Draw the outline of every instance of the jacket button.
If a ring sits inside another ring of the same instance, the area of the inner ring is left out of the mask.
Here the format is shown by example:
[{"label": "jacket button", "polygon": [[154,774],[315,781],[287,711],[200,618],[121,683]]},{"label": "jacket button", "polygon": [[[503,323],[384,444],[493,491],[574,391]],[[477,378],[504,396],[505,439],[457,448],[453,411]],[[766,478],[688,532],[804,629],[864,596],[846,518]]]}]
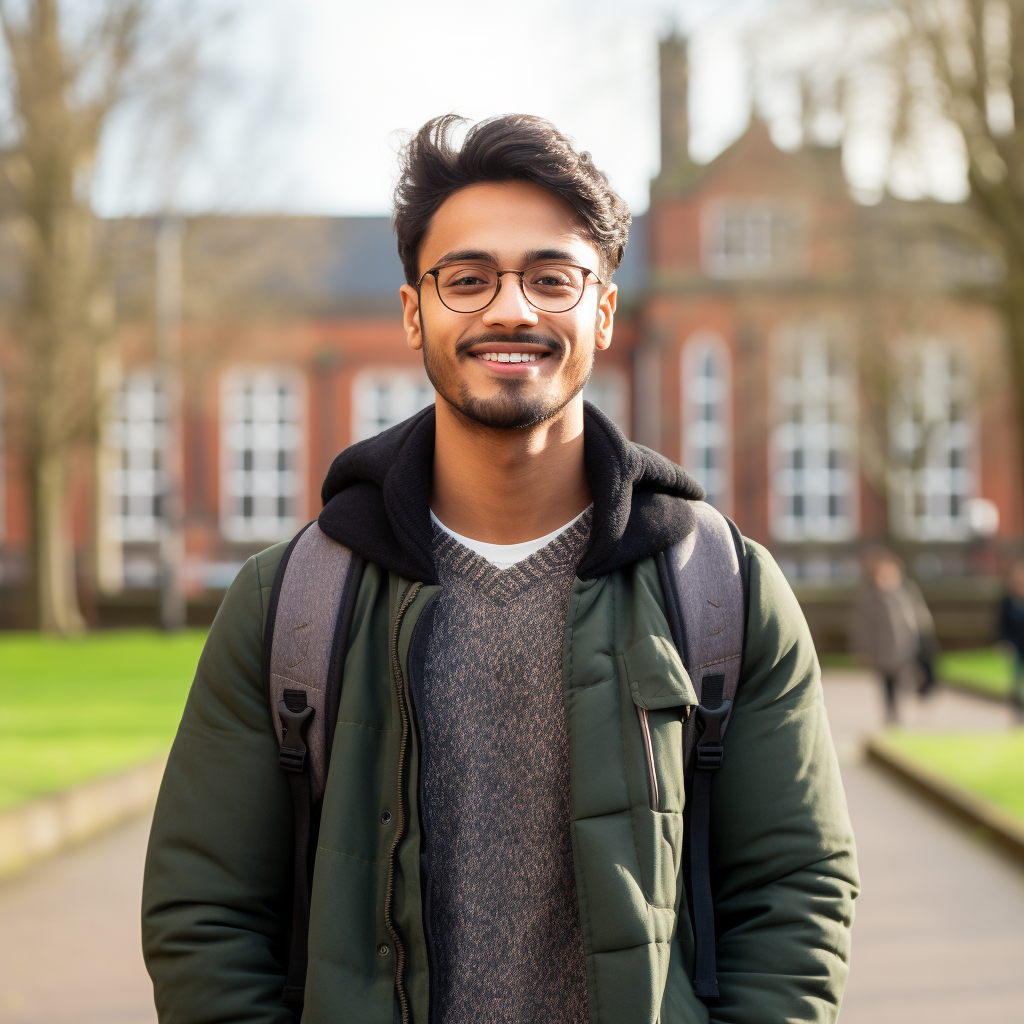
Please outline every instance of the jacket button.
[{"label": "jacket button", "polygon": [[387,944],[380,944],[377,949],[378,955],[383,957],[387,956],[389,952],[389,948]]},{"label": "jacket button", "polygon": [[380,819],[382,824],[386,825],[390,823],[392,816],[390,811],[385,810],[382,814]]}]

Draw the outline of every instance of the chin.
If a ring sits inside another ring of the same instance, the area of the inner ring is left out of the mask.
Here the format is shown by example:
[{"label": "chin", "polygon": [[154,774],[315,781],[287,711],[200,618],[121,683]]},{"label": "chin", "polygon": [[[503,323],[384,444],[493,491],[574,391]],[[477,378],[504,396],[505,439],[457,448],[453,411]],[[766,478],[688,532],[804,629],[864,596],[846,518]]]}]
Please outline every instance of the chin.
[{"label": "chin", "polygon": [[464,385],[457,401],[452,401],[445,396],[446,400],[467,418],[481,425],[494,429],[521,429],[534,426],[547,420],[558,413],[572,398],[554,401],[543,396],[533,396],[522,394],[518,390],[506,389],[500,394],[487,398],[471,395],[468,386]]},{"label": "chin", "polygon": [[[586,374],[581,375],[576,385],[552,395],[549,389],[555,381],[508,380],[495,382],[498,388],[485,395],[475,393],[474,383],[457,373],[449,366],[431,357],[433,353],[424,346],[424,368],[433,387],[446,403],[472,422],[491,429],[514,430],[530,428],[546,421],[560,413],[582,390],[589,376],[589,366]],[[488,391],[495,386],[490,383]]]}]

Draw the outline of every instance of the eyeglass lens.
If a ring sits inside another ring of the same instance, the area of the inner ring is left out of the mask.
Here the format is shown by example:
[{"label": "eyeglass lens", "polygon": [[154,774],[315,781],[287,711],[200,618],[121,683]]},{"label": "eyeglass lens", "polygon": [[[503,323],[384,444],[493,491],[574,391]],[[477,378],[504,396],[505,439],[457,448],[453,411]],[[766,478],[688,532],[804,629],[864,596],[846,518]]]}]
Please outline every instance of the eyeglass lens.
[{"label": "eyeglass lens", "polygon": [[[474,264],[455,264],[443,267],[436,276],[438,295],[447,307],[458,312],[476,312],[488,305],[496,295],[499,285],[499,276],[495,268]],[[564,264],[542,264],[528,269],[522,276],[522,287],[527,299],[535,308],[547,312],[562,312],[572,308],[580,299],[585,283],[586,274],[575,266]]]}]

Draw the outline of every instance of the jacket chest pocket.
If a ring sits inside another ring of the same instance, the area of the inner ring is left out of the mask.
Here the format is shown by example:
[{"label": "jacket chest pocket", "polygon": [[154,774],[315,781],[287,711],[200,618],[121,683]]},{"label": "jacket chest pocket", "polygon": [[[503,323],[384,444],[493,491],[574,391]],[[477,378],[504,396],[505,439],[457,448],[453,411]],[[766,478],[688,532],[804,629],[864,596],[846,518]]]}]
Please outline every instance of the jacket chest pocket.
[{"label": "jacket chest pocket", "polygon": [[629,784],[633,833],[641,874],[641,882],[649,903],[658,907],[675,906],[683,842],[684,770],[683,725],[697,703],[692,685],[673,643],[662,636],[646,636],[618,658],[622,691],[623,734]]}]

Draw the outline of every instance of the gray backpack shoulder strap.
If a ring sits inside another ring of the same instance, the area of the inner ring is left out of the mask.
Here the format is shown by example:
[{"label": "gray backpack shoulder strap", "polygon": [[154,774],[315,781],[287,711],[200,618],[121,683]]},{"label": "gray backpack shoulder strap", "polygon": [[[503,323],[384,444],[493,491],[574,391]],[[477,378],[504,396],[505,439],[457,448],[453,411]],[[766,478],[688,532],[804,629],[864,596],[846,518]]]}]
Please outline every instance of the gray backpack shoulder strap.
[{"label": "gray backpack shoulder strap", "polygon": [[[666,598],[670,607],[674,636],[700,705],[712,709],[734,700],[739,683],[746,620],[745,567],[741,563],[736,534],[729,520],[707,502],[691,502],[696,521],[694,530],[666,553],[668,584]],[[729,715],[727,711],[721,727],[724,734]]]},{"label": "gray backpack shoulder strap", "polygon": [[687,719],[684,730],[684,764],[692,781],[688,797],[690,866],[690,899],[696,945],[694,988],[699,998],[712,1001],[718,997],[716,970],[716,934],[709,861],[711,779],[723,762],[723,740],[739,685],[747,615],[747,562],[740,533],[730,521],[706,502],[691,502],[696,526],[687,537],[659,557],[659,572],[674,640],[699,700],[696,712]]},{"label": "gray backpack shoulder strap", "polygon": [[[338,670],[336,645],[339,624],[347,635],[346,604],[354,604],[354,588],[349,586],[357,560],[348,548],[324,534],[314,520],[297,538],[278,570],[279,586],[268,615],[266,637],[269,641],[268,697],[278,739],[282,747],[282,768],[301,771],[309,770],[313,804],[322,797],[326,783],[331,731],[336,708],[332,703]],[[289,716],[278,708],[282,701],[288,709],[295,704],[301,717],[303,707],[314,709],[306,718],[306,755],[301,758],[299,748],[285,746]]]},{"label": "gray backpack shoulder strap", "polygon": [[285,1003],[298,1008],[303,1002],[307,966],[311,853],[316,847],[313,810],[324,794],[339,701],[344,657],[364,561],[321,531],[315,520],[296,536],[283,555],[271,590],[263,643],[264,682],[279,744],[279,763],[289,779],[294,815],[293,894],[286,979],[282,995]]}]

